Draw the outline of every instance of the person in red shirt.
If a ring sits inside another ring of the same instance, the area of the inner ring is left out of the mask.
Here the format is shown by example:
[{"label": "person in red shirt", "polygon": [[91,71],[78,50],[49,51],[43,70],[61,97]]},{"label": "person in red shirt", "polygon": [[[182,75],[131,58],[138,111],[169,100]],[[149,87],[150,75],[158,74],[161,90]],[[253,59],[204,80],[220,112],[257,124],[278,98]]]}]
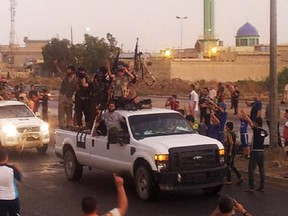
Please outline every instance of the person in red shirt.
[{"label": "person in red shirt", "polygon": [[178,111],[180,106],[179,101],[177,101],[177,97],[174,93],[172,96],[168,98],[165,104],[165,107],[169,107],[169,105],[171,109],[174,110]]}]

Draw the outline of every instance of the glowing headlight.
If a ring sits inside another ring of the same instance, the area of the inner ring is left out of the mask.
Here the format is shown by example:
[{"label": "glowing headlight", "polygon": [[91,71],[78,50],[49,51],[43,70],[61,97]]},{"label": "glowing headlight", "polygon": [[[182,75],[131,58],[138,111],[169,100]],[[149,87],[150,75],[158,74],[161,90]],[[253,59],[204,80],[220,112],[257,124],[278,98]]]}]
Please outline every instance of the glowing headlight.
[{"label": "glowing headlight", "polygon": [[155,161],[158,171],[165,171],[168,167],[169,155],[167,154],[155,154],[154,157]]},{"label": "glowing headlight", "polygon": [[41,125],[40,130],[43,132],[48,132],[49,126],[47,123],[45,123]]},{"label": "glowing headlight", "polygon": [[4,126],[3,126],[2,130],[4,134],[7,134],[5,135],[11,137],[16,136],[17,132],[17,131],[16,127],[12,124],[8,124]]},{"label": "glowing headlight", "polygon": [[219,155],[221,156],[225,156],[225,150],[223,149],[219,149]]},{"label": "glowing headlight", "polygon": [[223,149],[219,149],[219,154],[220,158],[218,159],[220,159],[220,163],[223,164],[225,163],[225,150]]}]

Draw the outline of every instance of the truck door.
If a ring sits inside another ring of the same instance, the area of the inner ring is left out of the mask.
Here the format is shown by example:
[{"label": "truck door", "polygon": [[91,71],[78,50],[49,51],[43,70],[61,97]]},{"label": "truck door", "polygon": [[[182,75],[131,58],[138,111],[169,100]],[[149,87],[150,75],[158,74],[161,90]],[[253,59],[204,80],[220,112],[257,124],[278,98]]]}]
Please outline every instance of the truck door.
[{"label": "truck door", "polygon": [[108,142],[108,136],[98,136],[94,137],[91,137],[91,156],[90,156],[93,167],[103,168],[104,166],[106,170],[115,171],[129,171],[129,167],[131,164],[132,159],[131,158],[131,145],[129,144],[119,144],[121,143],[112,144]]}]

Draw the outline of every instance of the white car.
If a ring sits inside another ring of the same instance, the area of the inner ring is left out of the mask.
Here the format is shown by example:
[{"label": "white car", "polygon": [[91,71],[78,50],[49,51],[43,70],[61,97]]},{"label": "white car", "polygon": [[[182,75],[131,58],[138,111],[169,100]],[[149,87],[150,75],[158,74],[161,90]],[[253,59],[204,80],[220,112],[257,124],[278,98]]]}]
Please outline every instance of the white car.
[{"label": "white car", "polygon": [[45,122],[37,117],[29,107],[25,104],[21,102],[17,101],[0,101],[0,147],[5,148],[12,149],[20,152],[25,149],[36,148],[39,153],[44,153],[47,151],[49,142],[50,142],[49,125]]}]

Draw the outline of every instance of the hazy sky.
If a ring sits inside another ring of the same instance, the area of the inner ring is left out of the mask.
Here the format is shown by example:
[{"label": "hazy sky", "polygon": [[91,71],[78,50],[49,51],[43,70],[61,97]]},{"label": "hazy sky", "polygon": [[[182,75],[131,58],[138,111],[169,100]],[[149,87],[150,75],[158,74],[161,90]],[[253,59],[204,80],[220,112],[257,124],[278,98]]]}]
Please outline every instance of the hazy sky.
[{"label": "hazy sky", "polygon": [[[195,42],[203,33],[203,0],[56,0],[17,0],[15,21],[16,43],[23,44],[23,39],[26,35],[31,39],[50,39],[53,37],[65,38],[70,39],[70,28],[73,27],[73,33],[74,43],[79,43],[84,41],[83,33],[87,33],[100,37],[105,37],[107,32],[111,33],[117,39],[119,47],[122,43],[124,51],[133,51],[135,43],[137,37],[139,37],[139,43],[141,51],[150,51],[154,52],[164,48],[176,48],[180,47],[181,29],[180,20],[176,20],[176,16],[186,16],[189,18],[183,21],[183,48],[194,47]],[[223,40],[225,45],[235,45],[235,36],[238,29],[240,27],[248,21],[257,28],[260,35],[260,43],[269,43],[269,38],[270,0],[215,0],[215,33],[219,39]],[[0,45],[9,44],[10,22],[10,0],[0,0]],[[287,16],[288,4],[288,0],[277,0],[278,11],[278,43],[288,43]],[[90,27],[89,33],[85,28]]]}]

